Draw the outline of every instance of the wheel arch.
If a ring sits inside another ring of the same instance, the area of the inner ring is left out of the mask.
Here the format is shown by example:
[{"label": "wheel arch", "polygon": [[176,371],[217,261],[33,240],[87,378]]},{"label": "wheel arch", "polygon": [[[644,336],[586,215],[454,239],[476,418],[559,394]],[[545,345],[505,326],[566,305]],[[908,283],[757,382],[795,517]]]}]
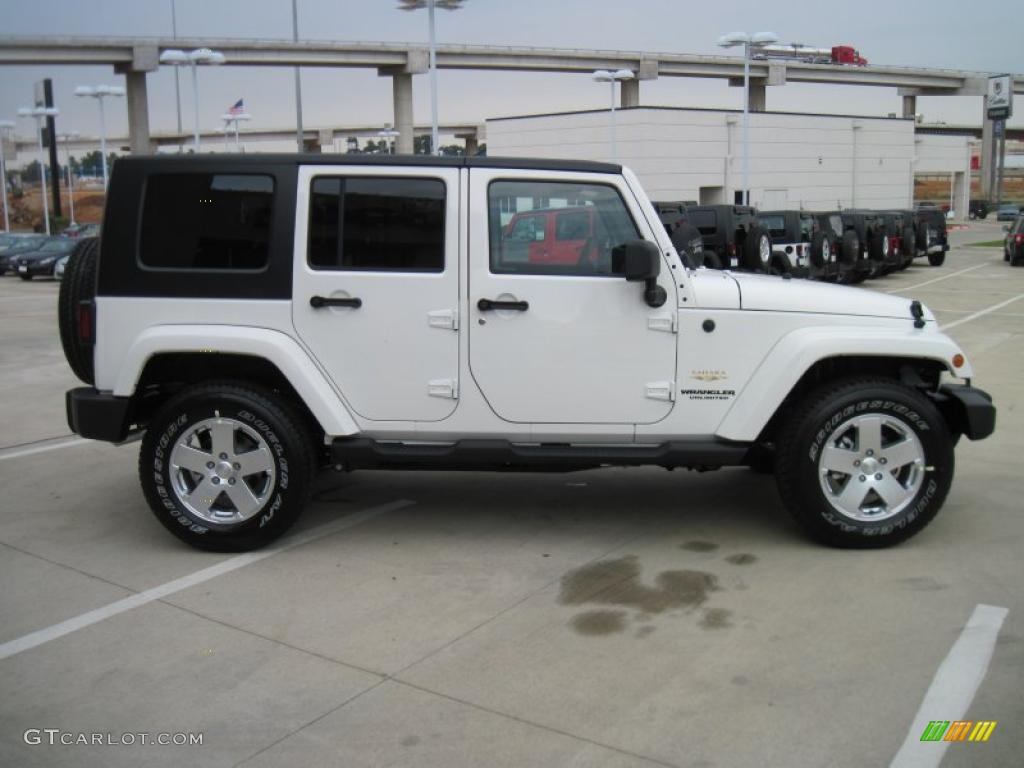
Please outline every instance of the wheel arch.
[{"label": "wheel arch", "polygon": [[[716,435],[728,440],[751,441],[769,440],[791,407],[802,395],[828,381],[855,375],[879,375],[932,391],[936,391],[941,372],[954,372],[950,360],[958,351],[954,343],[942,334],[915,336],[872,333],[870,329],[858,329],[857,336],[837,338],[833,329],[808,329],[791,334],[772,350],[741,391],[716,431]],[[973,374],[967,362],[953,373],[958,377],[969,378]]]},{"label": "wheel arch", "polygon": [[292,339],[283,333],[266,329],[195,326],[160,326],[147,329],[136,341],[126,355],[113,390],[115,396],[132,396],[143,416],[180,387],[205,381],[226,379],[257,384],[281,393],[305,413],[311,426],[327,436],[355,435],[359,429],[340,396],[306,352]]}]

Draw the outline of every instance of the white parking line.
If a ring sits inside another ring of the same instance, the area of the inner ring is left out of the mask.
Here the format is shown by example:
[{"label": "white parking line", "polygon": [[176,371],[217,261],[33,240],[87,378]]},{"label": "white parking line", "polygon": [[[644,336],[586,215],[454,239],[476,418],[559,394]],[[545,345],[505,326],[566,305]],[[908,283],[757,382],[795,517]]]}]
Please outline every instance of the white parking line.
[{"label": "white parking line", "polygon": [[931,720],[952,721],[961,720],[986,674],[1001,626],[1008,612],[1008,608],[979,604],[975,608],[969,620],[933,678],[903,744],[891,763],[889,768],[933,768],[939,765],[950,742],[922,742],[921,738]]},{"label": "white parking line", "polygon": [[939,277],[914,285],[896,288],[891,290],[883,291],[886,293],[895,293],[907,291],[915,289],[948,279],[989,265],[987,263],[973,266]]},{"label": "white parking line", "polygon": [[149,603],[280,553],[325,537],[345,529],[358,525],[384,513],[400,509],[415,503],[408,500],[399,500],[349,515],[341,519],[283,539],[275,546],[262,550],[231,557],[217,564],[64,621],[4,643],[0,645],[0,660],[39,646],[132,609]]},{"label": "white parking line", "polygon": [[53,442],[43,445],[17,450],[0,450],[0,461],[22,457],[53,450],[61,449],[91,442],[93,441],[82,438],[74,437],[58,442]]},{"label": "white parking line", "polygon": [[978,318],[998,310],[1023,298],[1024,294],[1020,294],[1012,298],[976,312],[939,328],[944,332],[952,328],[974,320]]}]

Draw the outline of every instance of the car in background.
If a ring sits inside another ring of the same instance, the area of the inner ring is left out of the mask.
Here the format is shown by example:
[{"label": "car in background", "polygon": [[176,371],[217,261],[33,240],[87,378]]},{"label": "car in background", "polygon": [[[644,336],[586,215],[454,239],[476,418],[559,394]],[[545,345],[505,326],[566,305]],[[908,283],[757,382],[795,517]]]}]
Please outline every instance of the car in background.
[{"label": "car in background", "polygon": [[933,209],[918,209],[915,213],[915,220],[916,256],[927,256],[929,263],[933,266],[941,266],[945,260],[945,255],[949,249],[947,228],[945,215],[941,210]]},{"label": "car in background", "polygon": [[790,263],[793,276],[829,280],[837,279],[839,272],[838,252],[833,246],[836,238],[825,229],[815,213],[797,210],[778,210],[774,211],[759,211],[757,215],[759,224],[766,229],[771,240],[774,255],[783,255]]},{"label": "car in background", "polygon": [[0,276],[9,271],[14,272],[14,260],[18,255],[36,250],[48,239],[45,235],[24,234],[4,236],[14,241],[0,249]]},{"label": "car in background", "polygon": [[886,224],[887,233],[889,238],[889,254],[884,271],[888,273],[893,271],[906,269],[913,261],[917,253],[916,244],[916,230],[914,226],[914,212],[901,210],[887,210],[878,212]]},{"label": "car in background", "polygon": [[756,209],[749,206],[720,204],[715,205],[690,206],[685,209],[688,222],[700,232],[705,252],[712,252],[717,256],[723,269],[739,269],[762,272],[786,272],[790,265],[772,252],[771,240],[767,232],[758,222]]},{"label": "car in background", "polygon": [[1004,240],[1004,260],[1010,263],[1011,266],[1015,266],[1024,265],[1024,214],[1017,217],[1013,224],[1003,227],[1006,234]]},{"label": "car in background", "polygon": [[75,224],[63,230],[61,234],[66,237],[77,239],[81,238],[98,236],[100,231],[100,225],[96,224]]},{"label": "car in background", "polygon": [[973,199],[969,201],[969,218],[985,220],[990,212],[989,201],[981,199]]},{"label": "car in background", "polygon": [[71,255],[69,252],[68,254],[58,259],[54,266],[54,278],[58,280],[62,280],[66,267]]},{"label": "car in background", "polygon": [[47,238],[36,250],[22,253],[13,258],[12,268],[22,280],[28,281],[35,277],[54,276],[56,262],[64,256],[69,255],[76,243],[74,239],[57,236]]},{"label": "car in background", "polygon": [[1008,204],[1002,204],[997,208],[996,219],[998,221],[1007,221],[1014,222],[1021,213],[1019,205],[1006,203]]}]

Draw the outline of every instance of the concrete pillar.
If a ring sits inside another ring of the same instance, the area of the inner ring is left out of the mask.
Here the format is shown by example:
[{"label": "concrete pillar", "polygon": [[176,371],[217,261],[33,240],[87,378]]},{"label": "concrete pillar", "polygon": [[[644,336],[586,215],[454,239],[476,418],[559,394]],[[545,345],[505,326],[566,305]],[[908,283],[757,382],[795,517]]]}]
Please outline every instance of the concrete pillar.
[{"label": "concrete pillar", "polygon": [[917,107],[916,106],[916,95],[902,95],[903,114],[902,112],[904,118],[914,119],[916,114]]},{"label": "concrete pillar", "polygon": [[138,155],[153,154],[154,148],[150,137],[146,72],[142,71],[129,71],[125,73],[126,85],[126,101],[128,120],[130,147],[132,155]]},{"label": "concrete pillar", "polygon": [[414,149],[413,132],[413,104],[412,75],[405,73],[392,73],[394,112],[394,127],[399,133],[396,144],[396,154],[413,154]]},{"label": "concrete pillar", "polygon": [[981,198],[991,200],[995,198],[994,158],[996,157],[995,148],[994,124],[987,116],[987,108],[986,99],[982,98],[982,136],[980,158],[980,164]]},{"label": "concrete pillar", "polygon": [[636,79],[620,81],[620,104],[621,108],[636,107],[640,106],[640,81]]},{"label": "concrete pillar", "polygon": [[464,140],[465,142],[465,156],[475,156],[479,150],[479,144],[476,136],[466,136]]},{"label": "concrete pillar", "polygon": [[751,112],[762,112],[766,111],[766,85],[765,81],[751,79],[749,83],[749,108]]}]

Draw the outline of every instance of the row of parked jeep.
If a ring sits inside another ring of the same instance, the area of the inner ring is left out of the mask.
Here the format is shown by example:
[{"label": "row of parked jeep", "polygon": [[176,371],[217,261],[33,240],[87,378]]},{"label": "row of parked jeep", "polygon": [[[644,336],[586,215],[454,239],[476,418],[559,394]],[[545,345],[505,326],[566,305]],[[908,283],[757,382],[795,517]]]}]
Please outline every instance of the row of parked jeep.
[{"label": "row of parked jeep", "polygon": [[695,205],[682,202],[656,202],[656,209],[681,254],[695,267],[763,272],[851,284],[904,269],[917,257],[926,257],[932,266],[941,265],[949,248],[945,218],[941,210],[872,210],[854,209],[824,212],[797,210],[760,211],[744,205]]}]

